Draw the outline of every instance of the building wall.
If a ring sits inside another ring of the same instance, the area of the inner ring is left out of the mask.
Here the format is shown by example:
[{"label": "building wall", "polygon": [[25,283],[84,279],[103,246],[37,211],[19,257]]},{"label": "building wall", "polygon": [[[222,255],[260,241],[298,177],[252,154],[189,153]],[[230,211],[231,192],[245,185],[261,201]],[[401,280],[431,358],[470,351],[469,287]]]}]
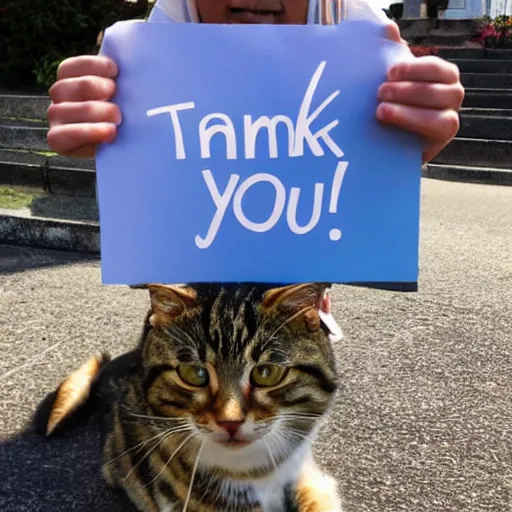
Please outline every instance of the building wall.
[{"label": "building wall", "polygon": [[471,19],[478,18],[484,15],[487,9],[486,5],[488,0],[450,0],[448,8],[444,13],[443,19]]},{"label": "building wall", "polygon": [[[507,14],[512,15],[512,0],[450,0],[448,8],[444,13],[443,19],[475,19],[487,14],[492,17],[495,17],[502,14]],[[406,19],[416,19],[421,18],[421,8],[422,0],[404,0],[404,12],[403,17]]]},{"label": "building wall", "polygon": [[404,0],[404,7],[403,18],[408,19],[416,19],[421,17],[421,10],[420,12],[422,0]]},{"label": "building wall", "polygon": [[512,15],[512,0],[493,0],[489,3],[491,4],[490,9],[489,15],[493,17],[504,14]]}]

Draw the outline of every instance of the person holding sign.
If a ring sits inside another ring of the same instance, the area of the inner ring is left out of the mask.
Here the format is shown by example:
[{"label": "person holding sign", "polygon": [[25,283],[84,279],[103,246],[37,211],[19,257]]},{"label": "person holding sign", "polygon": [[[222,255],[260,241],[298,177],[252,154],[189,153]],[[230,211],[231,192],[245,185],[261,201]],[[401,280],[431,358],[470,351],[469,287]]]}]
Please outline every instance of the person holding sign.
[{"label": "person holding sign", "polygon": [[[56,81],[49,91],[52,102],[48,112],[49,125],[48,142],[51,149],[61,154],[82,157],[94,157],[97,145],[115,140],[118,126],[122,121],[122,113],[110,100],[115,93],[118,70],[115,62],[103,56],[77,56],[63,61],[59,67]],[[397,64],[389,70],[388,79],[379,89],[379,105],[376,112],[377,118],[384,124],[395,126],[419,135],[424,139],[423,162],[431,161],[453,138],[459,129],[458,111],[464,97],[464,90],[460,82],[458,69],[455,65],[436,57],[421,57]],[[160,0],[151,16],[166,15],[174,21],[213,23],[250,23],[301,24],[318,22],[317,0],[235,0]],[[375,21],[389,25],[388,32],[389,38],[397,42],[401,41],[398,27],[387,18],[382,10],[372,5],[370,0],[347,0],[344,4],[346,18]]]},{"label": "person holding sign", "polygon": [[[401,43],[398,27],[390,22],[386,40],[381,25],[389,23],[383,12],[370,6],[370,0],[337,0],[335,7],[325,0],[158,0],[147,23],[118,23],[106,34],[103,51],[116,57],[78,56],[62,63],[51,92],[49,144],[56,152],[74,156],[94,157],[97,145],[117,139],[115,145],[104,145],[97,157],[102,226],[102,268],[104,282],[120,284],[149,283],[150,306],[138,348],[111,362],[104,356],[93,357],[60,385],[40,413],[43,434],[50,436],[96,399],[105,400],[108,413],[104,451],[104,476],[112,486],[121,488],[140,511],[342,512],[335,481],[316,466],[311,447],[322,419],[329,413],[339,382],[331,344],[343,336],[331,313],[330,282],[354,282],[363,275],[383,283],[387,275],[404,282],[417,277],[419,162],[431,160],[454,136],[459,127],[458,111],[464,95],[456,66],[437,58],[414,59]],[[228,27],[222,24],[274,25],[327,24],[336,27]],[[312,216],[307,222],[298,214],[300,194],[303,208],[312,191]],[[271,193],[252,198],[248,191],[260,183]],[[116,91],[116,78],[120,88],[115,100],[123,106],[124,125],[120,109],[110,101]],[[359,47],[348,50],[355,33],[364,40]],[[166,21],[207,24],[168,27]],[[391,57],[397,62],[382,85]],[[328,219],[321,230],[317,228],[323,210]],[[359,23],[334,24],[334,17]],[[329,221],[343,222],[343,232]],[[374,115],[377,88],[380,101]],[[187,281],[186,287],[168,284]],[[264,221],[254,213],[269,215]],[[417,134],[425,140],[421,149]]]}]

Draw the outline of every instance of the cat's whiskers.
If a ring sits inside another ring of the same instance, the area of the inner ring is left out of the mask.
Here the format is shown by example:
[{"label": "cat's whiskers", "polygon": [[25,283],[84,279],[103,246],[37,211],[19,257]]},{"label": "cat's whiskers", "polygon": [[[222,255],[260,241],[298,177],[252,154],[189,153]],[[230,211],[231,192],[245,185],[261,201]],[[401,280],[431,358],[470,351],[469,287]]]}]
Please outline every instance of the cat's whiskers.
[{"label": "cat's whiskers", "polygon": [[310,439],[308,437],[308,436],[298,431],[293,431],[289,429],[280,429],[280,433],[285,436],[289,439],[295,441],[295,442],[299,440],[299,442]]},{"label": "cat's whiskers", "polygon": [[146,458],[150,456],[153,451],[167,439],[171,435],[192,430],[193,426],[181,426],[183,427],[178,427],[174,429],[164,432],[155,443],[141,459],[134,465],[123,479],[126,480],[129,476]]},{"label": "cat's whiskers", "polygon": [[278,468],[276,460],[272,451],[269,444],[268,445],[267,439],[263,438],[261,440],[264,444],[267,450],[272,463],[275,469],[277,470]]},{"label": "cat's whiskers", "polygon": [[315,420],[319,419],[323,416],[319,414],[305,413],[283,413],[285,414],[280,414],[255,422],[257,424],[266,424],[270,423],[274,424],[279,422],[279,420],[284,421],[289,421],[293,420],[302,421],[314,422]]},{"label": "cat's whiskers", "polygon": [[[212,485],[216,480],[215,476],[214,474],[210,474],[210,477],[208,482],[206,486],[205,485],[205,490],[204,492],[199,499],[199,502],[202,502],[204,499],[209,493],[211,491]],[[219,491],[218,489],[217,489],[216,488],[217,496]]]},{"label": "cat's whiskers", "polygon": [[118,455],[114,458],[105,463],[104,462],[104,466],[107,466],[111,464],[130,452],[138,448],[140,449],[135,453],[141,452],[139,451],[147,444],[153,440],[159,438],[167,433],[167,431],[159,433],[158,434],[148,439],[137,444]]},{"label": "cat's whiskers", "polygon": [[322,417],[322,415],[321,414],[313,413],[284,413],[277,416],[275,417],[278,418],[286,418],[290,417],[297,418],[303,418],[314,419]]},{"label": "cat's whiskers", "polygon": [[302,438],[303,439],[308,439],[308,436],[304,433],[301,431],[300,431],[293,429],[287,429],[284,431],[286,431],[297,436]]},{"label": "cat's whiskers", "polygon": [[145,483],[144,487],[150,486],[149,485],[159,478],[162,473],[163,473],[170,463],[174,457],[185,444],[193,437],[197,435],[197,434],[193,432],[192,434],[188,435],[185,439],[176,449],[170,456],[162,468],[156,476],[146,484]]},{"label": "cat's whiskers", "polygon": [[181,344],[185,346],[189,345],[193,347],[197,347],[197,340],[194,339],[189,333],[182,329],[178,329],[176,328],[172,331],[178,331],[178,334],[183,334],[188,338],[188,342],[182,338],[174,332],[172,332],[168,331],[169,336],[176,341]]},{"label": "cat's whiskers", "polygon": [[296,449],[297,441],[292,438],[286,436],[280,431],[276,431],[274,434],[276,442],[277,442],[281,452],[285,457],[291,453]]},{"label": "cat's whiskers", "polygon": [[198,454],[196,458],[192,472],[191,479],[187,495],[182,512],[186,512],[190,499],[193,486],[197,469],[202,451],[206,442],[206,440],[204,440],[201,444],[198,451]]},{"label": "cat's whiskers", "polygon": [[140,414],[132,413],[128,413],[129,416],[137,418],[155,420],[161,421],[178,422],[187,422],[190,420],[187,418],[176,418],[172,417],[144,415]]}]

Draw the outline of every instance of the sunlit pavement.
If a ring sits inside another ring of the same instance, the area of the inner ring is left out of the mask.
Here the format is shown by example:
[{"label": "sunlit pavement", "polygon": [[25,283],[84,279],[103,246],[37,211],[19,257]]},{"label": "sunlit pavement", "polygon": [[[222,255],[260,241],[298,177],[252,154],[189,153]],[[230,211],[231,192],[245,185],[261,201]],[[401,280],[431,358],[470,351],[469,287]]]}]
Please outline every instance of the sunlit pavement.
[{"label": "sunlit pavement", "polygon": [[[421,274],[418,293],[399,293],[338,286],[334,291],[335,314],[346,336],[336,347],[342,385],[335,408],[316,446],[319,462],[338,479],[347,512],[507,512],[512,508],[512,187],[496,187],[423,180]],[[146,293],[121,287],[101,287],[99,261],[69,254],[0,246],[0,463],[0,512],[80,512],[129,510],[104,485],[99,475],[99,447],[95,424],[77,430],[63,439],[49,442],[20,433],[40,399],[85,358],[98,348],[117,354],[135,344],[148,303]]]}]

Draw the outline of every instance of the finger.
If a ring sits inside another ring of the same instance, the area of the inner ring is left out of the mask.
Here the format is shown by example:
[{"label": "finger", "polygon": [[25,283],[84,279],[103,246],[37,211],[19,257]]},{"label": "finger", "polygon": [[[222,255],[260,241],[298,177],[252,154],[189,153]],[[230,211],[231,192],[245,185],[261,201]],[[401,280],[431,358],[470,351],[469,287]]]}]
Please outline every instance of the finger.
[{"label": "finger", "polygon": [[87,158],[93,158],[95,157],[97,145],[87,145],[70,152],[66,153],[63,153],[64,156],[74,157]]},{"label": "finger", "polygon": [[63,79],[58,81],[50,88],[49,93],[51,99],[53,103],[70,102],[80,102],[93,100],[102,101],[106,101],[112,98],[116,90],[116,83],[112,79],[94,76],[83,76],[83,77]]},{"label": "finger", "polygon": [[79,77],[89,75],[98,76],[108,78],[115,78],[118,73],[118,69],[117,65],[113,60],[103,56],[85,55],[87,56],[81,56],[69,58],[65,60],[59,65],[57,73],[57,80]]},{"label": "finger", "polygon": [[398,25],[394,22],[390,22],[386,27],[386,34],[389,40],[394,41],[394,42],[406,44],[405,40],[401,38],[400,31]]},{"label": "finger", "polygon": [[427,147],[439,144],[447,143],[455,136],[459,129],[460,124],[458,115],[456,111],[451,109],[439,110],[435,110],[384,102],[379,105],[377,109],[377,116],[379,120],[385,124],[391,125],[419,135],[425,139]]},{"label": "finger", "polygon": [[97,101],[89,101],[85,102],[74,102],[54,103],[49,106],[47,114],[47,118],[51,127],[53,127],[64,124],[85,123],[94,123],[103,122],[112,123],[118,126],[121,124],[122,119],[120,110],[117,105],[109,102]]},{"label": "finger", "polygon": [[385,102],[434,109],[452,109],[459,110],[464,99],[464,89],[460,83],[453,84],[449,84],[413,82],[385,82],[379,89],[379,99]]},{"label": "finger", "polygon": [[422,156],[422,160],[424,164],[430,161],[438,155],[447,145],[450,141],[447,142],[439,144],[437,144],[427,147]]},{"label": "finger", "polygon": [[115,138],[117,134],[117,129],[114,123],[81,123],[79,124],[71,124],[61,125],[50,128],[47,136],[48,144],[53,151],[63,154],[68,154],[77,150],[85,146],[108,142],[112,142]]},{"label": "finger", "polygon": [[394,81],[429,82],[451,84],[459,82],[460,78],[459,68],[456,65],[439,58],[431,56],[419,57],[411,61],[403,62],[395,64],[388,72],[388,81]]}]

